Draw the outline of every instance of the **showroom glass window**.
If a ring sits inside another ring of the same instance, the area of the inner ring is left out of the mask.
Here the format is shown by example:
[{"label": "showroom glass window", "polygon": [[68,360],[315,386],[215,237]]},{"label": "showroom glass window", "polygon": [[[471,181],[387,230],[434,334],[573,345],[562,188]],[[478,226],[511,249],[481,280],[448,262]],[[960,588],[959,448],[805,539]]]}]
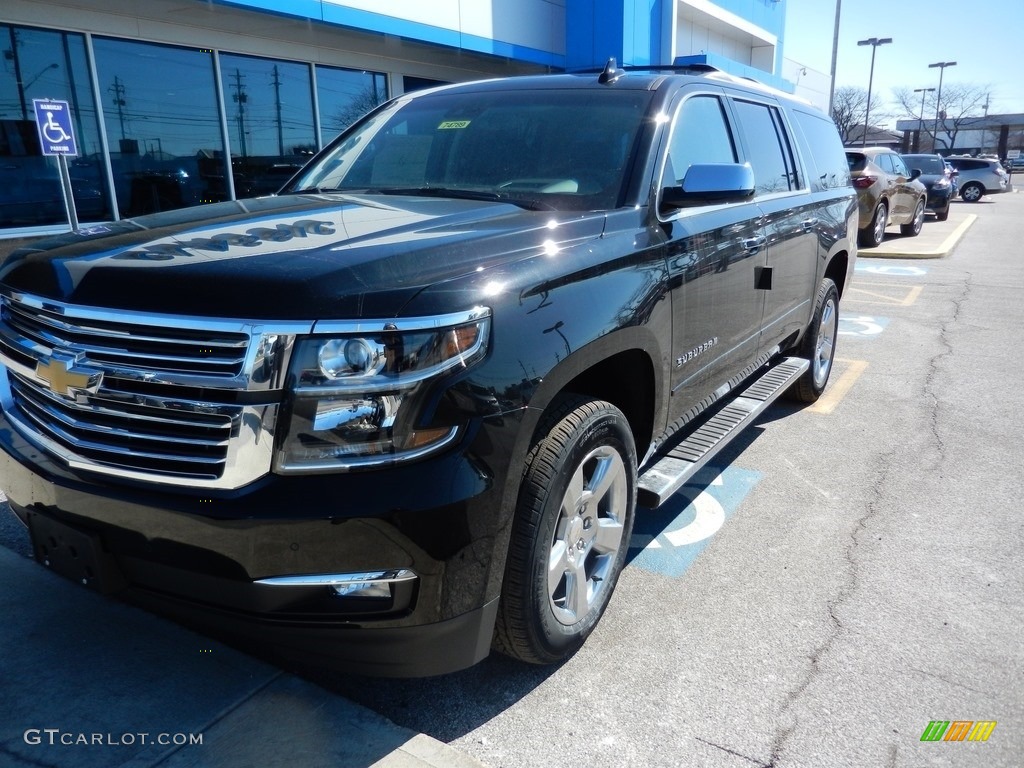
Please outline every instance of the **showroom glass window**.
[{"label": "showroom glass window", "polygon": [[242,198],[276,192],[305,162],[317,149],[314,131],[312,88],[310,66],[305,64],[221,53],[220,64],[236,197]]},{"label": "showroom glass window", "polygon": [[321,146],[331,141],[345,128],[353,123],[361,116],[388,98],[386,76],[381,73],[335,68],[317,65],[316,70],[317,92],[321,129]]},{"label": "showroom glass window", "polygon": [[228,199],[228,187],[225,180],[225,158],[218,107],[212,52],[96,37],[93,43],[116,193],[121,216],[132,216]]},{"label": "showroom glass window", "polygon": [[0,72],[0,229],[64,224],[67,220],[56,157],[42,156],[35,122],[32,100],[45,98],[68,101],[79,155],[67,158],[78,218],[83,222],[111,219],[95,103],[90,89],[84,37],[80,35],[5,25],[0,25],[0,46],[2,65]]}]

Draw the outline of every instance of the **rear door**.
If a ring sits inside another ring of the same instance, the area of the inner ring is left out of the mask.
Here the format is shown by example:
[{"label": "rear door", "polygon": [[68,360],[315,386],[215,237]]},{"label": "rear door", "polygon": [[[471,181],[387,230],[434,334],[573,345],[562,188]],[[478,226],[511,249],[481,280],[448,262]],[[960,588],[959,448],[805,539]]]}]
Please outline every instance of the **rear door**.
[{"label": "rear door", "polygon": [[762,214],[767,241],[761,266],[756,275],[756,287],[763,304],[763,327],[758,346],[759,358],[775,352],[777,347],[794,338],[809,320],[816,279],[818,244],[817,239],[818,219],[817,204],[809,190],[805,172],[797,157],[793,134],[780,106],[772,101],[737,95],[732,102],[746,159],[755,173],[755,200]]},{"label": "rear door", "polygon": [[903,160],[900,156],[892,152],[879,153],[875,161],[890,177],[892,188],[891,201],[892,205],[891,216],[901,223],[905,223],[912,218],[920,195],[919,191],[911,185],[910,172]]}]

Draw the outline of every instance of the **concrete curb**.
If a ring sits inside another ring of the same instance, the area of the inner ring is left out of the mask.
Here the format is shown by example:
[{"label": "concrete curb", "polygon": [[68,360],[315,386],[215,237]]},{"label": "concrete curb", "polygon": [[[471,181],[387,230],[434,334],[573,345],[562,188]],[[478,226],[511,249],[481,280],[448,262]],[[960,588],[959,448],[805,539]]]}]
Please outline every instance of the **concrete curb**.
[{"label": "concrete curb", "polygon": [[[0,636],[0,764],[54,766],[65,768],[207,768],[340,768],[482,768],[482,763],[435,739],[400,726],[373,711],[315,685],[149,613],[99,595],[51,573],[27,557],[0,546],[0,609],[5,624]],[[201,743],[180,744],[172,739],[199,735]]]},{"label": "concrete curb", "polygon": [[[956,226],[954,230],[936,243],[936,237],[923,237],[925,232],[914,238],[897,236],[884,241],[879,247],[857,251],[860,258],[935,259],[944,258],[952,251],[962,237],[978,218],[977,214],[967,214]],[[925,227],[939,227],[944,223],[926,221]]]}]

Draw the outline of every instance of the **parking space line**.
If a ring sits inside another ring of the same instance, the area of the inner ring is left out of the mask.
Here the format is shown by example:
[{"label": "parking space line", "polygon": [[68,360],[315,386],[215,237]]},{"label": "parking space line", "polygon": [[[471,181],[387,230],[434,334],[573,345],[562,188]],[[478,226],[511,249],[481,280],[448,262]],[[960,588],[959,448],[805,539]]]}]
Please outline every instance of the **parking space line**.
[{"label": "parking space line", "polygon": [[835,362],[845,363],[847,367],[837,381],[833,381],[827,392],[812,405],[808,406],[805,410],[812,413],[827,414],[832,413],[860,376],[868,366],[867,361],[836,358]]},{"label": "parking space line", "polygon": [[[881,292],[872,291],[856,287],[850,287],[849,294],[845,297],[848,301],[852,301],[862,304],[878,304],[892,306],[910,306],[915,302],[923,290],[923,286],[912,286],[908,289],[905,285],[894,283],[872,283],[871,286],[890,286],[899,288],[898,292],[904,295],[900,297],[894,297]],[[865,299],[853,294],[862,294],[873,297],[875,299]]]},{"label": "parking space line", "polygon": [[942,253],[949,252],[968,228],[973,224],[977,217],[977,214],[969,214],[963,222],[951,233],[937,250]]}]

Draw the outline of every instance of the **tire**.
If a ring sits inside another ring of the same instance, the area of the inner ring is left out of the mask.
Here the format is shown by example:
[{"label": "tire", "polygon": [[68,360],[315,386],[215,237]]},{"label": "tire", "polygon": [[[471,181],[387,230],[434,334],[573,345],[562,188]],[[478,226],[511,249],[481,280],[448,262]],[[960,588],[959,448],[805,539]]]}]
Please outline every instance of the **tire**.
[{"label": "tire", "polygon": [[950,210],[950,204],[949,203],[941,210],[935,212],[936,216],[936,221],[946,221],[948,218]]},{"label": "tire", "polygon": [[494,649],[508,656],[534,664],[551,664],[574,654],[602,617],[627,556],[636,502],[637,459],[632,433],[624,415],[612,404],[568,394],[557,399],[540,423],[537,439],[528,455],[519,493],[494,636]]},{"label": "tire", "polygon": [[921,231],[923,226],[925,211],[925,199],[920,199],[917,204],[912,221],[908,224],[900,225],[901,234],[905,236],[917,236]]},{"label": "tire", "polygon": [[960,191],[961,199],[966,202],[974,203],[979,201],[984,194],[984,188],[979,184],[975,182],[970,182],[961,187]]},{"label": "tire", "polygon": [[879,203],[872,218],[870,227],[859,232],[858,237],[858,244],[863,247],[877,247],[883,242],[885,229],[887,221],[887,207],[885,201]]},{"label": "tire", "polygon": [[821,281],[817,295],[814,313],[800,350],[799,356],[809,360],[811,366],[787,391],[788,398],[805,403],[812,403],[819,399],[826,387],[833,365],[838,329],[838,292],[835,284],[829,277]]}]

